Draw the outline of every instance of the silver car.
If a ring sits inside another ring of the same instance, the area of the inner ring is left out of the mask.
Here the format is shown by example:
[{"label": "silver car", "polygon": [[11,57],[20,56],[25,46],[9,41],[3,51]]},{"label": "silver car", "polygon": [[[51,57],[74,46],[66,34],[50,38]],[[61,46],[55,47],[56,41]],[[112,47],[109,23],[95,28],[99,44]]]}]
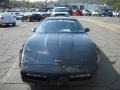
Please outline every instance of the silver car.
[{"label": "silver car", "polygon": [[66,17],[70,16],[70,15],[66,7],[55,7],[53,10],[52,14],[51,12],[51,17],[62,16],[66,16]]},{"label": "silver car", "polygon": [[13,24],[11,25],[16,26],[16,16],[8,13],[0,13],[0,26],[5,25]]}]

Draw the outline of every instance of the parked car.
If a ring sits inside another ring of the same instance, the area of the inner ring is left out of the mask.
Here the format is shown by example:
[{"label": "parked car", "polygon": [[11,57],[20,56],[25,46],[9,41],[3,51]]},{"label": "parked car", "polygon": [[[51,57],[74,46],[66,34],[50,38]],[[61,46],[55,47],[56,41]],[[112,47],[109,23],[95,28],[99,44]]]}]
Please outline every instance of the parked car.
[{"label": "parked car", "polygon": [[14,17],[15,15],[17,20],[21,20],[23,16],[23,12],[19,11],[6,11],[9,13],[14,15]]},{"label": "parked car", "polygon": [[91,16],[91,12],[88,10],[84,9],[83,11],[82,9],[82,14],[86,16]]},{"label": "parked car", "polygon": [[16,26],[16,17],[13,15],[9,13],[0,13],[0,26],[4,25],[8,25],[13,24],[11,25]]},{"label": "parked car", "polygon": [[82,16],[82,12],[78,9],[73,9],[72,11],[72,15],[77,16]]},{"label": "parked car", "polygon": [[93,16],[98,16],[98,11],[96,10],[92,10],[91,13]]},{"label": "parked car", "polygon": [[[46,18],[51,16],[52,10],[53,9],[47,8],[42,8],[44,9],[39,8],[35,10],[35,12],[39,12],[43,18]],[[48,12],[48,10],[49,10],[49,11]]]},{"label": "parked car", "polygon": [[119,16],[119,12],[117,11],[113,11],[113,15],[114,17],[118,17]]},{"label": "parked car", "polygon": [[99,54],[99,50],[95,43],[91,41],[87,34],[89,30],[88,28],[83,28],[81,24],[77,20],[70,17],[52,17],[45,19],[41,22],[37,28],[33,29],[34,34],[26,41],[20,51],[20,58],[19,56],[20,64],[19,62],[20,67],[20,71],[23,82],[34,83],[41,81],[48,81],[56,80],[58,81],[62,79],[63,81],[66,80],[77,80],[85,78],[88,79],[92,78],[95,74],[98,68],[99,64],[99,58],[100,60]]},{"label": "parked car", "polygon": [[100,10],[98,13],[99,16],[107,16],[112,17],[113,15],[112,11],[107,9],[103,10]]},{"label": "parked car", "polygon": [[70,16],[70,15],[66,7],[55,7],[53,10],[52,14],[51,12],[51,17],[62,16],[66,16],[66,17]]},{"label": "parked car", "polygon": [[27,20],[30,22],[34,20],[40,21],[41,20],[46,19],[44,18],[50,17],[51,13],[52,12],[47,12],[47,9],[39,8],[38,9],[34,9],[29,12],[26,12],[23,17],[22,20],[22,21]]},{"label": "parked car", "polygon": [[27,20],[30,22],[35,20],[39,21],[43,19],[44,19],[41,14],[42,13],[36,12],[28,12],[24,13],[24,14],[22,18],[22,21]]},{"label": "parked car", "polygon": [[71,5],[60,5],[60,7],[65,7],[70,15],[72,15],[72,9]]}]

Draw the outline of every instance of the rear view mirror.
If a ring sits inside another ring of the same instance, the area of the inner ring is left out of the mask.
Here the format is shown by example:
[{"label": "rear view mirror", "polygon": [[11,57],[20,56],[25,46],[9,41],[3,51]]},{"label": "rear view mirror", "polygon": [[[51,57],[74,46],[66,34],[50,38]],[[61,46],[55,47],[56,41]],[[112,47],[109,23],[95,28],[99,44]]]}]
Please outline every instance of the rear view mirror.
[{"label": "rear view mirror", "polygon": [[91,30],[89,28],[85,28],[85,32],[89,32]]},{"label": "rear view mirror", "polygon": [[36,28],[32,28],[32,30],[30,31],[35,32],[36,30]]}]

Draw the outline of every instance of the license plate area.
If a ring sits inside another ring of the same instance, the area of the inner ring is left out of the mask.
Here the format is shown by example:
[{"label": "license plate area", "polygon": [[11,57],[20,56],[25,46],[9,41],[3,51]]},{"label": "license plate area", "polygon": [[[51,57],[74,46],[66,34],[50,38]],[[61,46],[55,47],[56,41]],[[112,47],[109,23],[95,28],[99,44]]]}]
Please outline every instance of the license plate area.
[{"label": "license plate area", "polygon": [[68,78],[66,77],[51,77],[48,79],[49,85],[63,85],[68,82]]}]

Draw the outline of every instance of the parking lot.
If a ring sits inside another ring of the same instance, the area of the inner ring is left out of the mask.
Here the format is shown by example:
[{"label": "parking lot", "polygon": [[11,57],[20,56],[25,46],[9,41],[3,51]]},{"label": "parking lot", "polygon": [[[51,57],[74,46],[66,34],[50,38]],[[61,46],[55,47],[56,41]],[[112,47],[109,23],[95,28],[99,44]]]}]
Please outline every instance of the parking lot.
[{"label": "parking lot", "polygon": [[57,90],[55,89],[62,90],[120,90],[120,44],[120,19],[107,18],[103,17],[100,18],[83,16],[77,16],[74,18],[77,18],[81,23],[84,27],[86,27],[90,28],[90,32],[88,33],[89,37],[91,37],[93,41],[97,44],[101,51],[100,50],[101,60],[100,67],[96,75],[96,78],[91,80],[85,80],[73,82],[69,82],[65,85],[61,86],[48,86],[50,85],[42,86],[38,85],[34,86],[30,86],[22,81],[20,77],[19,70],[19,64],[18,66],[19,59],[18,54],[19,56],[19,51],[22,45],[27,39],[27,38],[33,34],[34,33],[30,30],[35,27],[40,23],[36,22],[25,22],[17,21],[17,26],[15,27],[0,27],[0,90],[46,90]]}]

